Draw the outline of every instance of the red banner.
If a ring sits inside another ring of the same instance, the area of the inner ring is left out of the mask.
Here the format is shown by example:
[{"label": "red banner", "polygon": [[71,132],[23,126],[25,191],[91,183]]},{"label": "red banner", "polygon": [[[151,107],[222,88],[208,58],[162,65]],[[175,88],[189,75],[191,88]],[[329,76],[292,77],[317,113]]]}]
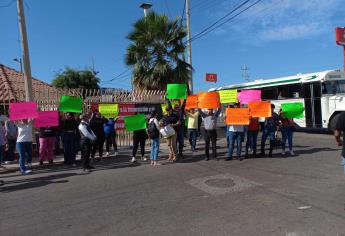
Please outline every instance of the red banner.
[{"label": "red banner", "polygon": [[336,42],[338,45],[342,45],[345,46],[345,28],[337,27],[336,30]]},{"label": "red banner", "polygon": [[217,80],[217,74],[213,73],[206,73],[206,81],[209,82],[215,82],[216,84]]}]

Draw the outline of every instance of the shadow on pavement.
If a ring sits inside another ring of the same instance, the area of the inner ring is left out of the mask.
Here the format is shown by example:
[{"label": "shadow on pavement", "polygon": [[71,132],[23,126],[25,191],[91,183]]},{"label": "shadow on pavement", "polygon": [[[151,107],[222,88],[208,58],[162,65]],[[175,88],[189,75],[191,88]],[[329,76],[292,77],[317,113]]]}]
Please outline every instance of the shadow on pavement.
[{"label": "shadow on pavement", "polygon": [[64,174],[59,174],[42,177],[25,179],[12,181],[6,181],[4,185],[0,187],[0,192],[11,192],[15,191],[28,189],[46,186],[46,185],[53,184],[66,183],[70,181],[66,180],[57,180],[59,179],[66,178],[77,175],[76,173],[62,173]]}]

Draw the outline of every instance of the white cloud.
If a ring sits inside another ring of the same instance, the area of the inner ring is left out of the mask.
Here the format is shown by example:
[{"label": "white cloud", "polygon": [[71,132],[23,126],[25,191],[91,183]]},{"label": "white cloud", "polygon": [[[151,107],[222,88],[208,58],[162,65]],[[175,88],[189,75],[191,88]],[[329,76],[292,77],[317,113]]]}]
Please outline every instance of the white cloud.
[{"label": "white cloud", "polygon": [[[322,34],[329,31],[335,18],[344,17],[344,13],[338,16],[336,15],[342,7],[344,0],[264,0],[237,18],[217,30],[217,34],[225,35],[231,32],[230,36],[236,35],[239,37],[246,36],[252,40],[254,38],[262,42],[300,39]],[[217,16],[213,13],[213,19],[225,14],[234,8],[233,4],[228,6],[225,0],[220,8],[220,12]]]}]

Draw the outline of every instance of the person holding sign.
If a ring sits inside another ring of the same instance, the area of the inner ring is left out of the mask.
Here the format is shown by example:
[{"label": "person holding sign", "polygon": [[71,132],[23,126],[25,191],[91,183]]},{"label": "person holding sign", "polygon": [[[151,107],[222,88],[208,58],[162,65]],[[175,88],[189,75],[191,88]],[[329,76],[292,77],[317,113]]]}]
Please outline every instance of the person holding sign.
[{"label": "person holding sign", "polygon": [[206,158],[205,156],[205,161],[209,161],[209,152],[210,140],[212,144],[213,158],[215,159],[217,158],[216,149],[217,131],[216,131],[218,115],[219,116],[221,112],[221,109],[217,109],[217,110],[214,114],[213,109],[208,109],[206,114],[199,107],[198,111],[203,120],[204,123],[205,133],[204,137],[205,141],[205,152]]},{"label": "person holding sign", "polygon": [[279,118],[278,114],[274,112],[275,106],[274,104],[271,104],[271,109],[272,115],[271,117],[265,118],[265,121],[263,127],[262,137],[261,144],[261,156],[264,157],[265,155],[265,146],[267,138],[268,137],[269,137],[270,143],[269,153],[269,157],[272,157],[273,147],[274,149],[275,143],[276,133],[279,128]]},{"label": "person holding sign", "polygon": [[188,118],[188,128],[189,142],[191,146],[192,152],[194,152],[196,151],[196,147],[197,133],[198,125],[199,113],[194,110],[196,109],[191,109],[191,111],[186,110],[186,115]]},{"label": "person holding sign", "polygon": [[76,161],[77,145],[77,141],[78,123],[74,116],[74,114],[68,111],[65,115],[65,119],[61,121],[61,125],[62,133],[61,135],[63,143],[64,153],[64,164],[69,165],[76,166],[75,159]]},{"label": "person holding sign", "polygon": [[116,119],[114,120],[113,118],[109,118],[104,125],[104,130],[106,141],[106,156],[109,156],[110,154],[110,147],[113,146],[115,156],[117,156],[118,152],[116,140],[116,134],[115,123]]},{"label": "person holding sign", "polygon": [[245,157],[248,158],[248,153],[249,147],[253,152],[253,158],[256,158],[257,146],[257,139],[260,128],[259,118],[254,117],[250,117],[250,122],[248,126],[247,137],[246,148],[245,153]]},{"label": "person holding sign", "polygon": [[[166,110],[168,114],[163,118],[163,129],[162,126],[160,131],[163,136],[167,139],[169,148],[169,156],[168,161],[173,161],[174,163],[177,159],[177,150],[176,152],[177,146],[176,141],[177,137],[176,130],[175,126],[176,127],[180,125],[179,117],[174,113],[173,112],[172,108],[168,107]],[[174,131],[175,132],[171,132],[171,127]],[[163,134],[166,133],[166,135]]]},{"label": "person holding sign", "polygon": [[81,139],[80,143],[81,149],[81,155],[83,162],[83,170],[88,172],[92,169],[94,169],[94,167],[90,165],[90,158],[92,143],[96,142],[97,137],[96,136],[90,127],[88,122],[90,117],[86,114],[80,116],[81,122],[78,127],[78,129],[80,133]]},{"label": "person holding sign", "polygon": [[101,158],[103,157],[103,151],[105,139],[104,125],[106,122],[106,121],[101,115],[101,113],[96,110],[92,115],[90,122],[90,127],[94,133],[96,135],[97,139],[93,144],[91,152],[91,155],[92,161],[95,157],[96,151],[98,151],[100,159]]},{"label": "person holding sign", "polygon": [[[241,155],[242,149],[242,144],[244,137],[244,125],[234,125],[230,124],[232,125],[227,126],[227,130],[228,148],[228,155],[226,159],[224,160],[228,161],[233,159],[233,153],[235,141],[236,141],[237,147],[237,159],[241,161],[243,160],[243,156]],[[239,104],[236,104],[232,107],[235,108],[239,108]]]},{"label": "person holding sign", "polygon": [[281,123],[281,128],[282,138],[282,155],[284,155],[286,154],[285,149],[286,142],[288,139],[289,151],[289,152],[291,156],[295,155],[293,149],[293,132],[295,131],[296,127],[296,125],[293,119],[294,118],[286,118],[282,109],[280,109],[279,114],[280,119]]},{"label": "person holding sign", "polygon": [[54,156],[54,152],[55,138],[56,134],[54,128],[52,127],[41,127],[39,133],[39,159],[40,165],[43,165],[44,160],[48,160],[50,165],[51,164],[53,163]]},{"label": "person holding sign", "polygon": [[29,120],[25,119],[26,120],[19,120],[16,124],[18,128],[18,134],[16,147],[19,154],[19,160],[20,172],[23,174],[28,174],[32,172],[32,170],[28,170],[25,165],[26,161],[31,167],[32,159],[32,150],[33,132],[32,127],[33,129],[33,122],[30,118]]}]

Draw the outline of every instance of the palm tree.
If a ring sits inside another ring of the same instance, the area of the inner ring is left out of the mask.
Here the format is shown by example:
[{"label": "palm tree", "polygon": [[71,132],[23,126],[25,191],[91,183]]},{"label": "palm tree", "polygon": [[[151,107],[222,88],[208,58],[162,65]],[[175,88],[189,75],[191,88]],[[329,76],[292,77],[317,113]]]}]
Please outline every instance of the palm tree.
[{"label": "palm tree", "polygon": [[134,29],[127,37],[131,42],[127,49],[127,52],[125,60],[126,64],[133,68],[132,80],[135,87],[139,89],[154,89],[165,90],[168,83],[186,83],[192,70],[191,66],[182,59],[185,51],[185,45],[182,40],[186,37],[186,31],[179,23],[178,19],[172,21],[165,15],[159,15],[153,12],[151,12],[145,17],[137,21],[134,25]]}]

